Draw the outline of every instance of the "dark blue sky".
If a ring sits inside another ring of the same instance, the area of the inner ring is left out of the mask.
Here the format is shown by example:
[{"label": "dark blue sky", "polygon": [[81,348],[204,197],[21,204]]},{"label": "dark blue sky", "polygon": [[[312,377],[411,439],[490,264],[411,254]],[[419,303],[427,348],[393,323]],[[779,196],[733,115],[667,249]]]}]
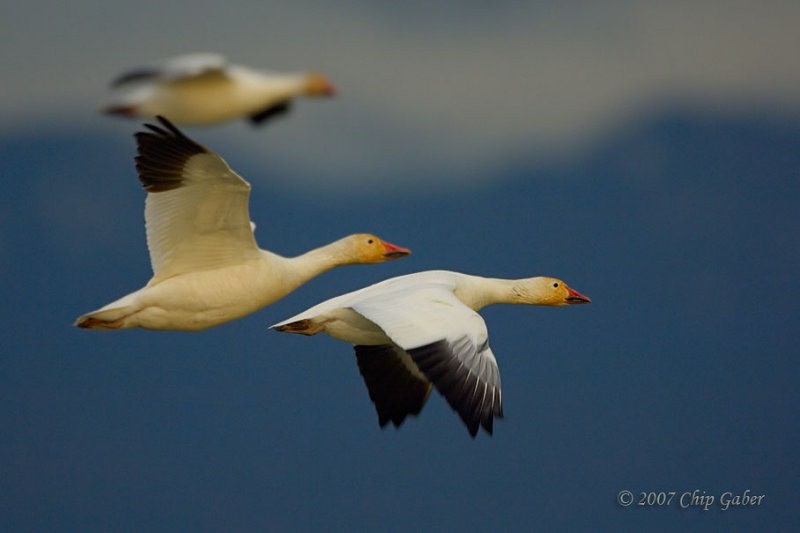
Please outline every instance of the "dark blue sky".
[{"label": "dark blue sky", "polygon": [[[267,529],[492,530],[792,530],[798,527],[798,317],[800,123],[776,116],[709,114],[667,107],[600,140],[594,149],[573,160],[543,165],[535,158],[498,166],[482,185],[450,188],[322,198],[297,191],[285,170],[281,176],[212,145],[254,186],[250,208],[260,246],[291,256],[351,232],[369,231],[414,251],[410,258],[382,265],[350,267],[329,272],[258,314],[204,332],[82,331],[70,325],[77,316],[141,286],[150,276],[142,222],[143,198],[133,167],[134,144],[131,135],[103,136],[75,129],[0,139],[4,193],[0,199],[3,344],[0,377],[0,530],[263,530]],[[381,431],[349,346],[324,336],[306,338],[269,332],[267,326],[323,299],[397,274],[439,267],[495,277],[557,276],[594,300],[590,306],[555,309],[495,305],[483,310],[502,375],[506,419],[474,441],[440,396],[434,393],[418,418]],[[621,490],[684,492],[696,489],[719,498],[722,492],[766,494],[760,507],[722,511],[716,503],[709,509],[620,507],[615,500]],[[200,129],[189,133],[203,144],[210,137]]]}]

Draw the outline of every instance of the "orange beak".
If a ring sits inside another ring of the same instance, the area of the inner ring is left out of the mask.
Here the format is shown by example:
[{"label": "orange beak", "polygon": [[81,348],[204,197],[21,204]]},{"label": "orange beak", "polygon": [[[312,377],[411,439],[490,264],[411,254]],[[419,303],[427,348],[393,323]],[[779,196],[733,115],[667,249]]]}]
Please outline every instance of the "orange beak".
[{"label": "orange beak", "polygon": [[409,249],[396,246],[392,244],[385,241],[381,241],[385,249],[384,258],[390,260],[399,258],[404,257],[410,254],[411,252]]},{"label": "orange beak", "polygon": [[567,304],[580,304],[591,303],[590,299],[567,286],[568,295],[565,299]]},{"label": "orange beak", "polygon": [[324,96],[335,96],[337,92],[334,86],[330,82],[326,81],[323,86],[319,90],[319,95]]}]

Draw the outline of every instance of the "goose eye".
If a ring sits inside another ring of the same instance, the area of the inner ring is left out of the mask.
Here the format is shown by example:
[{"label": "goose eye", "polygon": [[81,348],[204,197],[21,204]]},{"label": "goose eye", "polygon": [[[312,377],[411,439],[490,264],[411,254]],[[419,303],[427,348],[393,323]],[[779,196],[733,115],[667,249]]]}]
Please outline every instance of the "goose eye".
[{"label": "goose eye", "polygon": [[553,285],[554,288],[556,288],[560,285],[559,284],[558,282],[554,282]]}]

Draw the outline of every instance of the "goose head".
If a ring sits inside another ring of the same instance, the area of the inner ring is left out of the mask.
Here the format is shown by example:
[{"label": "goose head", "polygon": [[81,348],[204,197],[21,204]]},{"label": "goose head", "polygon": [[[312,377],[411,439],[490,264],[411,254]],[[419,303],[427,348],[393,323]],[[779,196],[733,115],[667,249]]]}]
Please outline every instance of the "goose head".
[{"label": "goose head", "polygon": [[345,244],[349,255],[353,263],[369,264],[374,263],[378,263],[407,256],[411,253],[409,249],[397,246],[385,241],[374,235],[370,234],[356,234],[345,238]]},{"label": "goose head", "polygon": [[542,276],[526,279],[514,287],[514,292],[518,303],[537,305],[556,306],[591,303],[591,299],[570,288],[567,284],[561,280],[556,278]]}]

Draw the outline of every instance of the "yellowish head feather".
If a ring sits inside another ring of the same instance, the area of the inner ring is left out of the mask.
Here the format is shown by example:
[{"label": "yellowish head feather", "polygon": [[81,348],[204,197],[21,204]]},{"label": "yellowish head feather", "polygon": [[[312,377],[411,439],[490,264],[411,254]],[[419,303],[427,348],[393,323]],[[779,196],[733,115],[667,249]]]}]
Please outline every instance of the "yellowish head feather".
[{"label": "yellowish head feather", "polygon": [[517,298],[517,303],[526,304],[552,306],[558,306],[581,303],[589,303],[591,300],[570,288],[566,283],[559,279],[543,276],[526,279],[514,287],[513,291]]}]

